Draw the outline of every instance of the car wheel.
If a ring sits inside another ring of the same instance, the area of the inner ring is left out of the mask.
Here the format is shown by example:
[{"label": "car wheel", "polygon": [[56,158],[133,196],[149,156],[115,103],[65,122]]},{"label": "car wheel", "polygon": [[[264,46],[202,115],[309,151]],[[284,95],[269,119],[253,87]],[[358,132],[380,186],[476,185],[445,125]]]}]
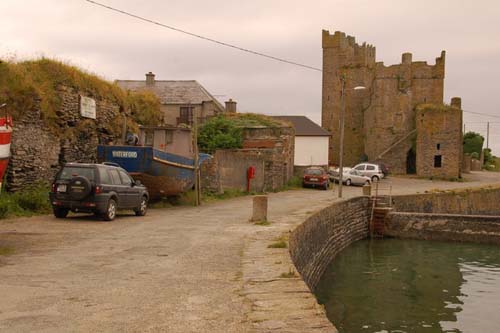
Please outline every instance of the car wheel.
[{"label": "car wheel", "polygon": [[369,185],[372,183],[368,180],[366,180],[365,185]]},{"label": "car wheel", "polygon": [[324,190],[328,190],[329,186],[329,184],[327,181],[323,187]]},{"label": "car wheel", "polygon": [[381,179],[377,176],[374,176],[370,179],[372,179],[372,182],[377,182]]},{"label": "car wheel", "polygon": [[55,217],[58,218],[63,218],[67,217],[68,213],[69,213],[69,209],[63,208],[54,208],[53,211]]},{"label": "car wheel", "polygon": [[136,216],[142,216],[146,215],[147,209],[148,201],[146,196],[143,196],[141,200],[140,206],[136,209],[134,211]]},{"label": "car wheel", "polygon": [[350,186],[351,185],[351,181],[352,180],[348,179],[346,181],[346,186]]},{"label": "car wheel", "polygon": [[114,199],[110,199],[108,202],[107,208],[103,215],[103,219],[106,221],[111,221],[116,217],[117,205],[115,200]]}]

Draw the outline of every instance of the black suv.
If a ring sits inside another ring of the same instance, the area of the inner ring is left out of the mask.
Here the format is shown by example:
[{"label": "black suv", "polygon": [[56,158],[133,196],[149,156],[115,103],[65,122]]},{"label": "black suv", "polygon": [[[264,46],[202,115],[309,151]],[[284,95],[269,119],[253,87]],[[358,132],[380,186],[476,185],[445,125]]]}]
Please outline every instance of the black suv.
[{"label": "black suv", "polygon": [[147,189],[139,181],[135,181],[127,172],[116,164],[109,163],[99,164],[67,163],[57,174],[49,194],[54,214],[58,218],[65,218],[70,211],[76,212],[93,213],[108,221],[114,220],[118,209],[132,209],[138,217],[146,214],[149,196]]}]

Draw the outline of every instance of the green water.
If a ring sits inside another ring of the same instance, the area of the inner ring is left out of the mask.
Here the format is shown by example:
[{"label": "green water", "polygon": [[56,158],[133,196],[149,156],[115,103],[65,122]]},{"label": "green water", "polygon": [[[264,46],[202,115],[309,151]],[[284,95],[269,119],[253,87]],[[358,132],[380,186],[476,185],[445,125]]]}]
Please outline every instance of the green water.
[{"label": "green water", "polygon": [[350,246],[339,254],[323,276],[316,293],[317,298],[325,307],[329,318],[341,332],[453,332],[492,333],[500,332],[500,247],[496,246],[462,243],[385,239],[360,241]]}]

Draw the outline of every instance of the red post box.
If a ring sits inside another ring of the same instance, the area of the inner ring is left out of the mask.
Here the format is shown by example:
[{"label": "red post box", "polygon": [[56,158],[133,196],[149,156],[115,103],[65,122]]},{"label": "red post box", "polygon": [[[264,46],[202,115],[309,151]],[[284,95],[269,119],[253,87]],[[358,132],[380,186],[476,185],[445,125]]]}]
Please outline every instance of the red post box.
[{"label": "red post box", "polygon": [[255,168],[254,166],[250,166],[247,170],[247,190],[248,194],[250,191],[250,187],[251,179],[255,178]]}]

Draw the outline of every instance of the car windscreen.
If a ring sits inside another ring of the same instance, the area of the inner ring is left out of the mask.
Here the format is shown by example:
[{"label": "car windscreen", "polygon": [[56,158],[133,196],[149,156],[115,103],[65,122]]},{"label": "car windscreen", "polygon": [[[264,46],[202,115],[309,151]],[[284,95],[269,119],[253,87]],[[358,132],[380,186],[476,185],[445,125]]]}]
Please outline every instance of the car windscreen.
[{"label": "car windscreen", "polygon": [[58,176],[57,178],[60,180],[69,180],[74,177],[81,176],[85,177],[91,181],[95,181],[95,179],[94,168],[84,167],[69,166],[65,166],[61,171]]},{"label": "car windscreen", "polygon": [[307,170],[306,169],[305,174],[310,175],[322,175],[322,171],[317,169],[309,169],[311,170]]}]

